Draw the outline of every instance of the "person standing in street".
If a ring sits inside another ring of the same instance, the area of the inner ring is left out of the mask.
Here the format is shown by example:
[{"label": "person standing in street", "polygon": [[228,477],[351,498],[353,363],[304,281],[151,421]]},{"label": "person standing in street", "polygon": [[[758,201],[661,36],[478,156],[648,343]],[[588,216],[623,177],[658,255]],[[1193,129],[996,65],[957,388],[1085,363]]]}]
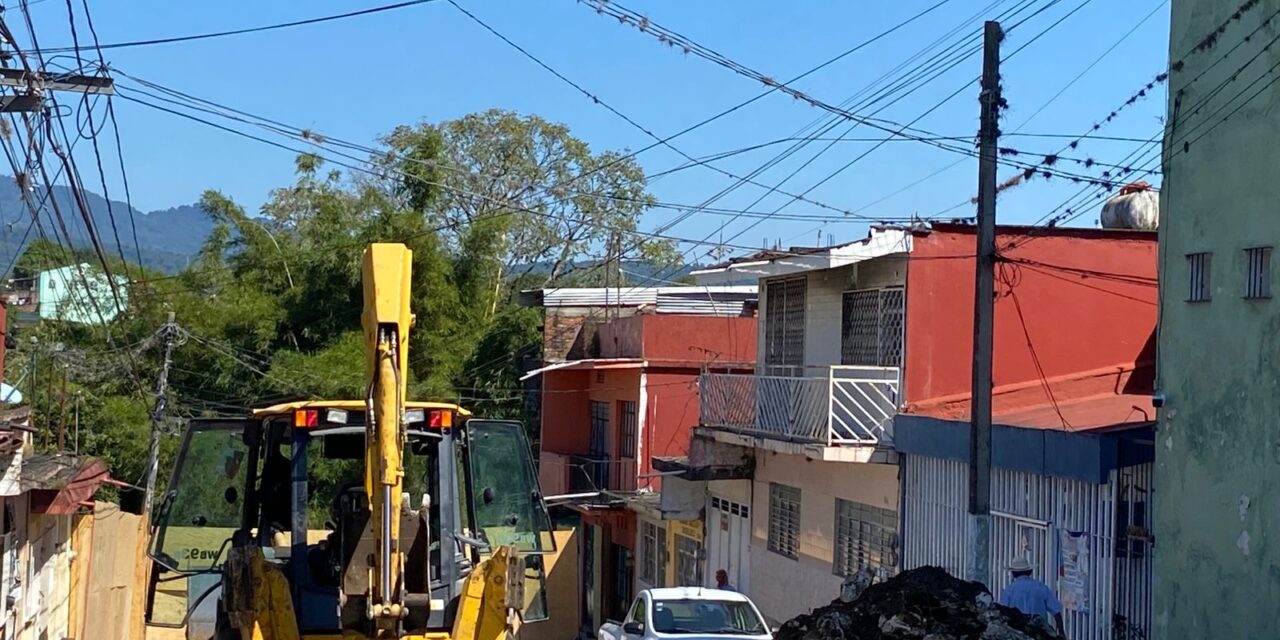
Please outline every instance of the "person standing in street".
[{"label": "person standing in street", "polygon": [[1060,637],[1065,637],[1061,603],[1052,589],[1032,576],[1032,567],[1025,558],[1016,558],[1009,564],[1008,568],[1013,578],[1012,582],[1002,592],[999,601],[1001,605],[1014,608],[1028,615],[1041,617],[1047,622],[1052,621]]},{"label": "person standing in street", "polygon": [[727,573],[724,569],[716,570],[715,578],[716,582],[716,589],[736,592],[736,588],[729,584]]}]

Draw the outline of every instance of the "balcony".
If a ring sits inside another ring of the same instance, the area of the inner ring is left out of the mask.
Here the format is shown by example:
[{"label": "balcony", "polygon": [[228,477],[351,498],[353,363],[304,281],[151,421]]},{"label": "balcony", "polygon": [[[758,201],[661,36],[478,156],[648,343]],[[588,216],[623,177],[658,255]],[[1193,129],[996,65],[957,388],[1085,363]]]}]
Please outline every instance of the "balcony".
[{"label": "balcony", "polygon": [[753,375],[712,373],[702,374],[700,382],[700,417],[702,426],[761,438],[832,447],[847,446],[875,447],[892,443],[892,419],[900,405],[898,367],[830,366],[774,368]]},{"label": "balcony", "polygon": [[615,494],[624,494],[637,491],[637,460],[630,458],[615,459],[603,454],[564,454],[542,451],[539,473],[540,483],[544,495],[585,494],[600,493],[598,497],[582,498],[582,502],[592,504],[608,503],[617,499]]}]

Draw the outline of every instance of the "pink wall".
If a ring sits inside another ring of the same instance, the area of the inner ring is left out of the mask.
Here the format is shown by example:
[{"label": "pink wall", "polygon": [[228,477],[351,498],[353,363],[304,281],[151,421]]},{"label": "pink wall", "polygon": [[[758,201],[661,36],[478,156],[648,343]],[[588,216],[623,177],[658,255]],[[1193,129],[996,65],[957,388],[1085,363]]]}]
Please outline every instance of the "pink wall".
[{"label": "pink wall", "polygon": [[[1010,261],[997,269],[994,353],[994,385],[998,388],[1039,381],[1024,325],[1047,378],[1147,363],[1154,357],[1157,250],[1155,233],[1056,229],[1049,235],[1037,230],[1035,238],[1001,254]],[[936,225],[933,232],[915,236],[907,278],[905,397],[911,405],[936,398],[970,393],[972,359],[974,259],[976,240],[972,226]],[[1026,234],[1025,228],[1001,228],[996,235],[999,248]],[[1150,379],[1134,376],[1129,392],[1150,391]],[[1097,272],[1123,274],[1141,281],[1120,282]],[[1021,308],[1021,321],[1012,292]]]}]

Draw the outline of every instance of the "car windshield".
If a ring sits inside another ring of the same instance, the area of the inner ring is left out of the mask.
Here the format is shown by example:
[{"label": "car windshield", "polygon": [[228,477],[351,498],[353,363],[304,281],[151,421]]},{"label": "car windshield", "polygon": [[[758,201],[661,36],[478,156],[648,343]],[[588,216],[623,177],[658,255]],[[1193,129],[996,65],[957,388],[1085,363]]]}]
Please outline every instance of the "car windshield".
[{"label": "car windshield", "polygon": [[681,633],[762,635],[766,628],[754,609],[747,601],[701,600],[656,600],[653,606],[652,628],[659,633]]}]

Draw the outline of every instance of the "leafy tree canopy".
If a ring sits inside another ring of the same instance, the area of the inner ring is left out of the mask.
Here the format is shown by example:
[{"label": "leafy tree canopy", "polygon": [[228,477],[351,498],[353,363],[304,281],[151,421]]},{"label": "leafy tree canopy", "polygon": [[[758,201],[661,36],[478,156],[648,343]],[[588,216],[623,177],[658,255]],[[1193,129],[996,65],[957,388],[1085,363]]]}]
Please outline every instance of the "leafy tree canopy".
[{"label": "leafy tree canopy", "polygon": [[[187,333],[174,352],[170,381],[171,412],[181,416],[243,414],[248,406],[298,397],[363,398],[365,355],[361,328],[361,253],[370,242],[403,242],[414,252],[412,306],[417,319],[410,346],[410,389],[412,398],[458,401],[484,416],[520,418],[534,424],[519,379],[527,360],[540,354],[540,313],[514,305],[512,294],[520,288],[591,282],[607,270],[570,268],[619,252],[660,262],[675,260],[674,247],[633,233],[653,199],[646,191],[643,171],[631,157],[616,151],[594,152],[562,124],[493,109],[437,124],[399,126],[380,140],[384,149],[370,158],[371,172],[349,173],[329,170],[317,154],[298,157],[294,183],[275,189],[256,216],[218,191],[205,192],[200,204],[217,224],[196,258],[176,277],[147,272],[135,265],[112,264],[112,272],[130,273],[129,310],[104,328],[52,323],[22,329],[21,349],[10,353],[5,377],[12,384],[19,379],[34,406],[41,447],[54,448],[58,431],[70,429],[78,409],[81,452],[106,457],[114,475],[132,483],[142,478],[159,350],[155,334],[171,311]],[[35,273],[65,257],[65,248],[36,241],[21,258],[14,272]]]}]

